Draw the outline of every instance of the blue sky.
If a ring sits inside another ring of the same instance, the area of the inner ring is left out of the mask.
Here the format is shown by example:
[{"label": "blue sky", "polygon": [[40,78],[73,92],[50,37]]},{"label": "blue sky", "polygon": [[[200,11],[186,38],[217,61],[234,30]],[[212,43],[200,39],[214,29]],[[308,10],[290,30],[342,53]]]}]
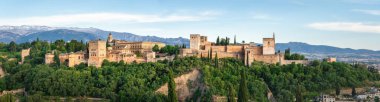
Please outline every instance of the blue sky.
[{"label": "blue sky", "polygon": [[209,36],[209,40],[213,41],[218,36],[228,36],[232,38],[236,34],[238,41],[255,42],[261,42],[263,37],[271,37],[274,31],[276,35],[276,41],[281,43],[286,42],[304,42],[317,45],[328,45],[346,48],[380,50],[380,0],[143,0],[39,0],[0,0],[0,25],[41,25],[61,27],[94,27],[106,30],[134,33],[140,35],[152,35],[162,37],[183,37],[188,38],[189,34],[196,33]]}]

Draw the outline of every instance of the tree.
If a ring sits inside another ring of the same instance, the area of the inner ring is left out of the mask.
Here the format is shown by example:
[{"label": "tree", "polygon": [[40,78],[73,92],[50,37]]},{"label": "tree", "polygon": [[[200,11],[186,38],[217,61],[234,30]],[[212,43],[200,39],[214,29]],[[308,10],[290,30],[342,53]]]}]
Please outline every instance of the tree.
[{"label": "tree", "polygon": [[216,42],[216,45],[219,45],[220,43],[220,39],[218,35]]},{"label": "tree", "polygon": [[351,91],[352,97],[354,97],[356,96],[356,91],[355,87],[352,87],[352,93]]},{"label": "tree", "polygon": [[154,48],[153,46],[152,51],[157,52],[161,51],[160,50],[158,45],[154,45]]},{"label": "tree", "polygon": [[61,65],[58,52],[56,51],[54,54],[54,63],[56,66],[60,66]]},{"label": "tree", "polygon": [[230,38],[226,37],[226,40],[225,45],[229,45],[230,43]]},{"label": "tree", "polygon": [[215,55],[215,60],[214,58],[215,62],[214,64],[216,68],[218,68],[219,61],[217,53]]},{"label": "tree", "polygon": [[169,102],[178,102],[178,100],[176,94],[176,89],[175,91],[176,87],[175,82],[173,76],[172,70],[170,68],[169,71],[169,75],[168,90],[168,94]]},{"label": "tree", "polygon": [[248,90],[247,86],[246,77],[245,71],[246,70],[242,69],[240,75],[241,76],[240,80],[239,91],[238,96],[238,100],[236,101],[241,102],[248,102]]},{"label": "tree", "polygon": [[8,46],[8,51],[12,52],[16,52],[17,50],[17,44],[13,41],[11,41]]},{"label": "tree", "polygon": [[236,94],[232,84],[229,84],[228,89],[229,90],[228,92],[228,96],[227,99],[228,97],[228,102],[236,102],[235,98],[235,94]]},{"label": "tree", "polygon": [[296,95],[296,102],[304,102],[303,99],[302,91],[302,87],[299,83],[297,86]]},{"label": "tree", "polygon": [[340,86],[338,84],[335,89],[335,92],[337,96],[340,95]]},{"label": "tree", "polygon": [[376,102],[380,102],[380,98],[377,96],[376,95],[374,101]]},{"label": "tree", "polygon": [[236,34],[234,37],[234,44],[236,45],[237,44],[236,39]]},{"label": "tree", "polygon": [[291,54],[290,53],[290,48],[287,48],[285,51],[285,59],[290,59]]}]

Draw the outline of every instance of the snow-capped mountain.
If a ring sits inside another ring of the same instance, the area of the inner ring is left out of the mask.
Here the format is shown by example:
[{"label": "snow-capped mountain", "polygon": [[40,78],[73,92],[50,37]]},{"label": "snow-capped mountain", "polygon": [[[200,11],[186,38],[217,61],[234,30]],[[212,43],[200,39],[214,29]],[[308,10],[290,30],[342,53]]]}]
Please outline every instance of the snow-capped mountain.
[{"label": "snow-capped mountain", "polygon": [[12,41],[15,41],[19,43],[31,41],[37,39],[35,38],[39,38],[42,40],[47,40],[52,41],[60,39],[67,40],[75,39],[76,40],[81,40],[85,41],[99,39],[106,39],[109,33],[113,34],[114,38],[119,39],[131,41],[149,41],[162,42],[168,44],[174,45],[179,44],[185,44],[189,45],[189,43],[188,39],[180,38],[162,38],[154,36],[141,36],[125,32],[121,32],[107,31],[95,28],[89,28],[67,27],[59,27],[39,26],[35,26],[24,25],[20,26],[0,26],[0,42],[3,42],[8,43]]},{"label": "snow-capped mountain", "polygon": [[65,29],[77,31],[90,33],[94,33],[100,30],[101,29],[91,28],[86,28],[70,27],[57,27],[41,26],[32,26],[28,25],[16,26],[8,26],[2,25],[4,26],[0,26],[0,31],[4,31],[20,35],[28,35],[34,33],[45,31],[55,30],[60,29]]}]

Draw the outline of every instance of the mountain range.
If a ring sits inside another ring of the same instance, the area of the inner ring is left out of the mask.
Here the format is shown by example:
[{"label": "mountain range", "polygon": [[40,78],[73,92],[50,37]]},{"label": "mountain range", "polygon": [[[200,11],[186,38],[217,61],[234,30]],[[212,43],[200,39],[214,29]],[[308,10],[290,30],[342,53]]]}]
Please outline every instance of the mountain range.
[{"label": "mountain range", "polygon": [[117,39],[131,41],[148,41],[161,42],[172,45],[184,44],[189,45],[189,40],[184,38],[178,37],[180,38],[163,38],[155,36],[142,36],[126,32],[107,31],[95,28],[88,28],[66,27],[59,27],[37,26],[30,26],[25,25],[21,26],[0,26],[0,42],[4,42],[7,43],[13,41],[20,43],[26,42],[34,40],[38,38],[41,40],[53,41],[58,39],[62,39],[67,41],[73,39],[86,41],[98,39],[106,39],[109,33],[112,33],[113,37]]},{"label": "mountain range", "polygon": [[[116,39],[131,41],[147,41],[162,42],[170,45],[185,44],[189,47],[189,39],[180,37],[178,38],[163,38],[155,36],[142,36],[126,32],[107,31],[96,28],[88,28],[66,27],[60,27],[38,26],[32,26],[25,25],[21,26],[0,26],[0,42],[8,43],[12,41],[19,43],[27,42],[32,41],[38,38],[41,40],[54,41],[60,39],[67,41],[74,39],[79,40],[87,41],[97,39],[106,39],[109,33],[112,33],[113,37]],[[291,42],[287,43],[277,43],[276,50],[284,51],[285,49],[290,48],[292,53],[300,53],[306,55],[307,58],[312,59],[320,59],[328,57],[337,57],[338,60],[348,62],[357,61],[374,64],[380,64],[380,51],[376,51],[363,49],[359,49],[359,50],[347,48],[342,48],[324,45],[311,45],[306,43],[298,42]]]}]

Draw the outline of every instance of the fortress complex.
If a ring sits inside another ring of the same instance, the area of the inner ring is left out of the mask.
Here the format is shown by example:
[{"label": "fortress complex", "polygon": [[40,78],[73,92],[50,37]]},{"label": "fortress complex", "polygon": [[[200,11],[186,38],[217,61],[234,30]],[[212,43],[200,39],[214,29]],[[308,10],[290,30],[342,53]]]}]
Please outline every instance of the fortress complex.
[{"label": "fortress complex", "polygon": [[[154,62],[159,59],[154,58],[156,57],[155,52],[152,51],[152,48],[156,45],[158,45],[160,49],[166,45],[164,43],[156,42],[130,42],[122,40],[114,40],[111,33],[110,33],[107,39],[107,41],[101,40],[97,40],[89,41],[88,53],[84,52],[76,52],[59,54],[59,59],[61,63],[67,63],[68,67],[72,67],[81,63],[87,63],[89,67],[90,66],[101,67],[102,64],[104,60],[107,60],[111,62],[118,62],[123,61],[127,63],[136,62],[138,63],[143,62]],[[49,64],[54,62],[54,53],[47,53],[45,56],[45,64]]]},{"label": "fortress complex", "polygon": [[189,56],[204,57],[211,56],[211,58],[215,58],[216,55],[219,58],[228,58],[226,57],[236,58],[242,60],[246,65],[250,65],[255,61],[261,61],[265,63],[275,64],[278,63],[283,64],[298,63],[302,64],[306,64],[309,62],[306,60],[285,60],[284,53],[276,52],[275,49],[275,37],[274,33],[272,38],[263,38],[263,43],[262,45],[258,45],[254,43],[250,43],[248,44],[244,43],[240,44],[218,45],[214,43],[207,40],[207,36],[202,36],[199,34],[190,34],[190,48],[182,49],[181,48],[180,55],[181,56]]}]

